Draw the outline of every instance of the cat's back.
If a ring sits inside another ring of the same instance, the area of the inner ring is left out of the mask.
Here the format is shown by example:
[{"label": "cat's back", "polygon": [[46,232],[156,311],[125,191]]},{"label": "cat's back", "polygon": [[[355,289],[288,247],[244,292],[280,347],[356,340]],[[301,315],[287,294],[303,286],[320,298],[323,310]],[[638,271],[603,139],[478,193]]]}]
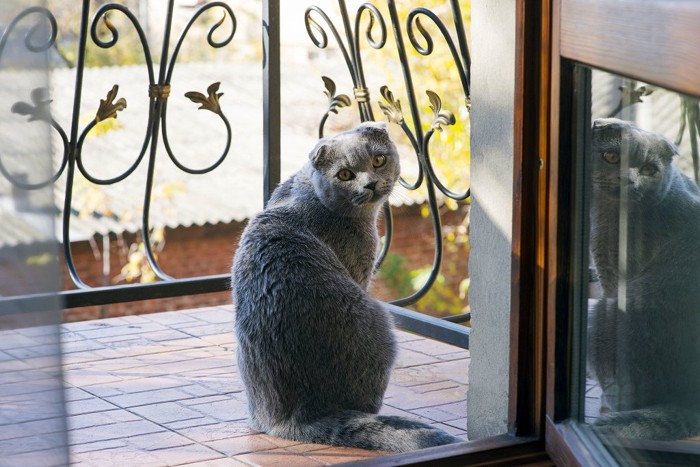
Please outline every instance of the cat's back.
[{"label": "cat's back", "polygon": [[[316,231],[317,227],[310,217],[310,207],[299,197],[292,196],[278,198],[250,221],[243,234],[234,258],[232,270],[232,285],[238,324],[246,322],[257,325],[269,319],[281,323],[311,317],[344,308],[349,304],[360,304],[370,300],[365,291],[349,273],[347,265],[343,263],[334,250]],[[359,306],[358,310],[362,310],[367,307]],[[366,313],[359,311],[353,315]]]},{"label": "cat's back", "polygon": [[[244,231],[234,258],[233,267],[233,279],[234,293],[246,294],[249,300],[258,298],[262,295],[274,294],[277,288],[289,289],[300,279],[308,278],[310,274],[325,276],[342,272],[342,266],[329,249],[309,228],[301,212],[300,206],[288,200],[265,210],[254,217]],[[251,293],[257,297],[250,297]]]},{"label": "cat's back", "polygon": [[661,210],[666,211],[671,208],[671,213],[679,216],[685,218],[686,222],[692,221],[692,228],[698,228],[698,223],[700,223],[700,189],[694,181],[675,166],[671,166],[672,174],[669,191],[664,198],[665,203]]},{"label": "cat's back", "polygon": [[660,199],[649,202],[630,203],[628,218],[631,240],[640,244],[638,248],[642,257],[655,262],[654,270],[662,266],[679,268],[682,263],[691,266],[693,281],[700,279],[700,251],[696,246],[696,241],[700,234],[700,189],[692,179],[672,165],[668,189]]},{"label": "cat's back", "polygon": [[274,190],[265,209],[254,216],[246,227],[241,237],[238,248],[234,257],[233,270],[234,284],[241,281],[236,279],[239,274],[249,269],[258,267],[260,263],[266,263],[273,260],[277,257],[283,258],[288,254],[293,254],[299,243],[313,243],[302,207],[300,197],[303,187],[299,187],[297,182],[298,174],[294,174]]}]

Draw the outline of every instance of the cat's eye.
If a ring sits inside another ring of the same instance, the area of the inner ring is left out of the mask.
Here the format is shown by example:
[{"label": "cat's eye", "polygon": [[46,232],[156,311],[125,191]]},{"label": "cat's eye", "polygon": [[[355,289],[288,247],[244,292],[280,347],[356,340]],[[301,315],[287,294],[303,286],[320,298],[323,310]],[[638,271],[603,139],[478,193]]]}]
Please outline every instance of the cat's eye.
[{"label": "cat's eye", "polygon": [[336,175],[336,177],[342,181],[347,181],[351,180],[355,178],[355,174],[351,171],[347,169],[341,169]]},{"label": "cat's eye", "polygon": [[605,162],[612,164],[618,164],[620,161],[620,154],[616,152],[611,151],[607,151],[602,153],[602,157]]},{"label": "cat's eye", "polygon": [[659,171],[657,167],[653,164],[646,164],[642,166],[641,166],[638,172],[642,175],[648,176],[652,176],[654,175]]},{"label": "cat's eye", "polygon": [[374,168],[378,168],[384,166],[388,158],[384,155],[375,155],[372,162]]}]

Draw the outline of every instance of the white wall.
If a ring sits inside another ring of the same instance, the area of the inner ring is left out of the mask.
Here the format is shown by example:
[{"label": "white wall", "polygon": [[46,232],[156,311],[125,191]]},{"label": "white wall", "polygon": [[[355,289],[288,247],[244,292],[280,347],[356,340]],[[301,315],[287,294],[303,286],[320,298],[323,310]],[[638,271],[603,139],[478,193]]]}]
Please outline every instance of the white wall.
[{"label": "white wall", "polygon": [[510,302],[513,154],[514,57],[515,35],[515,2],[511,0],[491,0],[472,3],[472,53],[471,178],[472,200],[470,238],[472,248],[469,267],[471,279],[469,297],[472,315],[472,333],[470,337],[471,360],[469,373],[468,412],[468,435],[471,440],[504,433],[507,428],[509,361],[508,355]]}]

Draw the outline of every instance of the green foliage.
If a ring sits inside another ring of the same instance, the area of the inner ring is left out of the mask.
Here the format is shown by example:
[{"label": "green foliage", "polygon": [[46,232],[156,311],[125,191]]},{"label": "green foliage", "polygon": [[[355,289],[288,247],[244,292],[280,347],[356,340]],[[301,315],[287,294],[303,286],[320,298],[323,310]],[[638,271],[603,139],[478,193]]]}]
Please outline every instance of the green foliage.
[{"label": "green foliage", "polygon": [[[427,314],[440,317],[464,313],[469,310],[466,304],[466,296],[468,291],[469,279],[463,279],[456,287],[450,283],[444,273],[439,273],[429,292],[412,307],[416,310]],[[406,297],[419,290],[427,280],[431,273],[432,268],[428,266],[410,270],[405,266],[405,260],[401,255],[389,254],[379,272],[379,277],[387,287],[401,297]]]},{"label": "green foliage", "polygon": [[388,254],[385,259],[378,273],[380,278],[387,287],[401,296],[407,296],[414,292],[412,285],[413,284],[411,273],[405,268],[405,261],[402,256],[394,254]]},{"label": "green foliage", "polygon": [[[459,295],[455,294],[454,290],[446,285],[445,274],[439,273],[429,293],[417,303],[416,308],[421,311],[437,316],[446,316],[452,314],[458,314],[461,310],[461,301]],[[431,273],[432,268],[429,266],[413,270],[409,273],[413,279],[411,284],[416,291],[427,281],[428,277]]]}]

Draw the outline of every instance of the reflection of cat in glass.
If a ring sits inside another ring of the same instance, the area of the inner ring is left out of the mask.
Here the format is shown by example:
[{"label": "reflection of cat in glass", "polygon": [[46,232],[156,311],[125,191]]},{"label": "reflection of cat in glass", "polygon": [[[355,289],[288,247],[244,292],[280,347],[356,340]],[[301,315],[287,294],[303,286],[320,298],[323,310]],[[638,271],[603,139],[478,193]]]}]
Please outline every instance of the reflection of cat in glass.
[{"label": "reflection of cat in glass", "polygon": [[599,418],[594,427],[602,433],[631,438],[656,439],[677,439],[700,434],[700,188],[670,163],[677,153],[675,146],[663,136],[642,130],[625,121],[614,119],[597,119],[592,127],[592,161],[591,250],[604,294],[589,316],[588,366],[602,387],[606,404],[613,413]]}]

